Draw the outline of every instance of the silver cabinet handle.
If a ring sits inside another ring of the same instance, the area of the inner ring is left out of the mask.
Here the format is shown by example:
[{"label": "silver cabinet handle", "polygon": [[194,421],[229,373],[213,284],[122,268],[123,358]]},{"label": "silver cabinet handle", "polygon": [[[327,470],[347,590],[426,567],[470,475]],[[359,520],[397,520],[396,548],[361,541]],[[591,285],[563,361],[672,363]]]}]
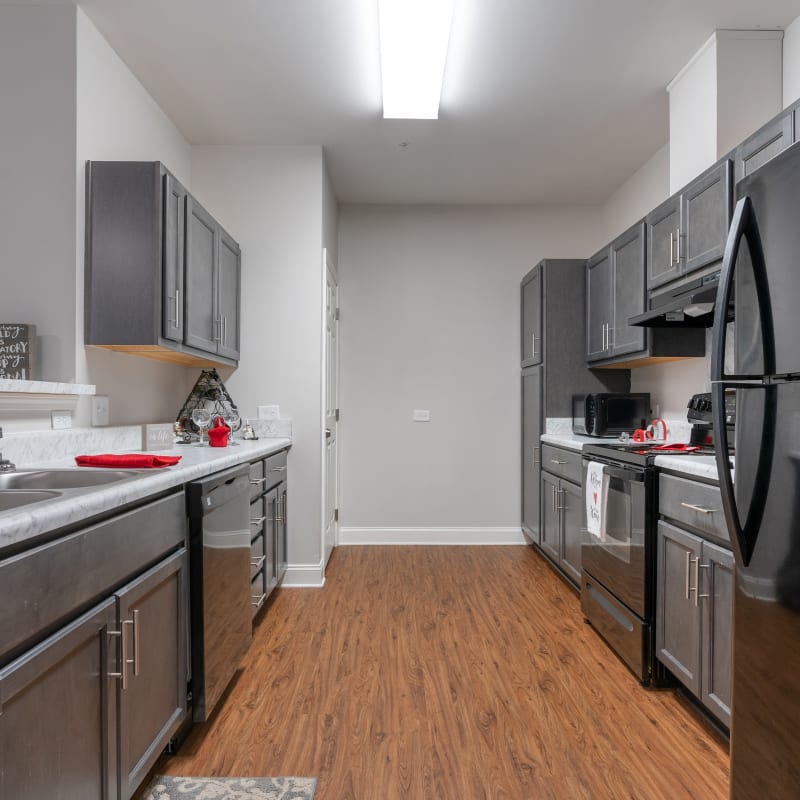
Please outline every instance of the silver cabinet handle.
[{"label": "silver cabinet handle", "polygon": [[224,315],[222,319],[223,319],[223,345],[227,345],[227,315]]},{"label": "silver cabinet handle", "polygon": [[262,515],[261,517],[255,518],[251,518],[250,520],[250,524],[253,525],[262,525],[265,520],[266,520],[266,516]]},{"label": "silver cabinet handle", "polygon": [[670,230],[670,266],[674,265],[675,261],[674,254],[674,233]]},{"label": "silver cabinet handle", "polygon": [[532,332],[532,354],[531,352],[532,357],[536,357],[536,334]]},{"label": "silver cabinet handle", "polygon": [[282,493],[279,499],[279,503],[281,511],[281,520],[285,525],[286,521],[286,495]]},{"label": "silver cabinet handle", "polygon": [[252,597],[251,605],[259,609],[263,604],[266,597],[266,593],[264,593],[259,596],[254,594]]},{"label": "silver cabinet handle", "polygon": [[556,499],[556,487],[555,485],[551,485],[552,505],[552,510],[554,513],[557,512]]},{"label": "silver cabinet handle", "polygon": [[180,328],[180,290],[176,287],[175,300],[175,322],[176,328]]},{"label": "silver cabinet handle", "polygon": [[681,507],[700,513],[705,514],[713,514],[716,509],[712,509],[684,502],[680,502]]},{"label": "silver cabinet handle", "polygon": [[564,465],[568,462],[555,459],[551,459],[551,463],[558,465]]},{"label": "silver cabinet handle", "polygon": [[120,651],[119,662],[120,668],[118,672],[109,672],[107,676],[121,679],[121,684],[122,690],[126,690],[128,685],[127,678],[127,672],[126,665],[128,661],[128,655],[126,639],[123,633],[124,629],[124,622],[117,631],[108,630],[106,634],[110,637],[120,637]]},{"label": "silver cabinet handle", "polygon": [[604,351],[606,350],[606,338],[605,340],[606,325],[604,322],[602,325],[602,344],[601,348],[603,352]]},{"label": "silver cabinet handle", "polygon": [[675,233],[676,247],[676,264],[680,264],[681,258],[681,243],[680,228],[678,228]]},{"label": "silver cabinet handle", "polygon": [[[711,596],[708,594],[699,594],[699,570],[702,569],[706,570],[710,569],[710,565],[706,564],[696,564],[696,568],[695,579],[697,583],[697,587],[698,591],[695,598],[703,599],[707,599]],[[699,563],[699,558],[697,560]]]},{"label": "silver cabinet handle", "polygon": [[612,330],[616,331],[615,327],[613,330],[610,326],[610,322],[607,325],[607,349],[610,350],[613,348],[613,344],[611,341],[611,334]]},{"label": "silver cabinet handle", "polygon": [[[284,472],[287,470],[287,466],[280,466],[282,467],[270,468],[269,471],[272,472]],[[326,431],[328,430],[327,428]]]},{"label": "silver cabinet handle", "polygon": [[690,560],[694,565],[694,578],[695,586],[689,589],[689,591],[694,593],[694,604],[696,608],[698,605],[698,600],[699,564],[700,558],[698,557]]},{"label": "silver cabinet handle", "polygon": [[686,556],[685,571],[685,599],[688,600],[690,599],[690,571],[691,555],[691,551],[686,551],[685,556]]},{"label": "silver cabinet handle", "polygon": [[259,558],[251,558],[251,566],[257,568],[257,570],[262,567],[266,560],[266,555]]},{"label": "silver cabinet handle", "polygon": [[273,501],[275,505],[275,515],[274,521],[280,523],[284,521],[281,515],[281,507],[280,499]]},{"label": "silver cabinet handle", "polygon": [[540,463],[540,459],[536,458],[540,450],[540,446],[533,446],[532,463],[533,466],[535,467],[537,463]]},{"label": "silver cabinet handle", "polygon": [[266,481],[266,477],[255,479],[250,479],[249,483],[251,484],[249,485],[259,485],[259,484],[263,485]]},{"label": "silver cabinet handle", "polygon": [[134,676],[140,676],[140,633],[139,610],[135,609],[132,614],[133,640],[133,658],[131,663],[133,664],[133,672]]},{"label": "silver cabinet handle", "polygon": [[[562,511],[567,510],[567,506],[557,503],[556,507],[556,511]],[[566,493],[566,490],[562,488],[557,490],[556,494],[563,497]]]}]

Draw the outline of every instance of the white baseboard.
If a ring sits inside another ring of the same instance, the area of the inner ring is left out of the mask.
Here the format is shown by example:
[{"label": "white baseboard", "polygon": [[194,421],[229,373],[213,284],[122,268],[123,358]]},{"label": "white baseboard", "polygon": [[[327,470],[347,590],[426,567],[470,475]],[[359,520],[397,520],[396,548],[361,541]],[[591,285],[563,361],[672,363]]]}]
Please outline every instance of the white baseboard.
[{"label": "white baseboard", "polygon": [[317,564],[289,564],[281,585],[283,587],[292,587],[296,588],[305,587],[313,587],[318,588],[323,586],[325,582],[324,566],[321,562]]},{"label": "white baseboard", "polygon": [[340,527],[338,545],[524,545],[528,543],[520,527],[444,527],[422,528],[386,528]]}]

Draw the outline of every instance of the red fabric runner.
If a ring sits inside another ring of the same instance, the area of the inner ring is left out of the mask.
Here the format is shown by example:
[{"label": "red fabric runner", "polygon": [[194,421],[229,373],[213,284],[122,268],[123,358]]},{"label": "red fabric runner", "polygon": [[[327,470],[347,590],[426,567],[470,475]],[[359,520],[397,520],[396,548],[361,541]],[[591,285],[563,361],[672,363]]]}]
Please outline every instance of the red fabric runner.
[{"label": "red fabric runner", "polygon": [[101,454],[97,455],[83,455],[75,457],[75,461],[78,466],[124,468],[161,468],[174,465],[181,461],[181,456],[163,456],[147,454]]}]

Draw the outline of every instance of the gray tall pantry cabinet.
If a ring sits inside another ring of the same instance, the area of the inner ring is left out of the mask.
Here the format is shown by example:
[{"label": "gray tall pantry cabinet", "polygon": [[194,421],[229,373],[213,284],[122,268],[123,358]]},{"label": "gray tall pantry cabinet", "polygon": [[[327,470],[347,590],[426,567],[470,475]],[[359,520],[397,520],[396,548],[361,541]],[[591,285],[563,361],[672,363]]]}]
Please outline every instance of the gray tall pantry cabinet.
[{"label": "gray tall pantry cabinet", "polygon": [[541,515],[540,491],[541,483],[541,436],[545,431],[546,418],[570,419],[572,394],[596,392],[628,391],[630,387],[630,371],[621,369],[611,371],[591,370],[585,366],[585,279],[586,261],[582,259],[546,259],[537,264],[521,281],[521,405],[522,529],[536,546],[540,547]]}]

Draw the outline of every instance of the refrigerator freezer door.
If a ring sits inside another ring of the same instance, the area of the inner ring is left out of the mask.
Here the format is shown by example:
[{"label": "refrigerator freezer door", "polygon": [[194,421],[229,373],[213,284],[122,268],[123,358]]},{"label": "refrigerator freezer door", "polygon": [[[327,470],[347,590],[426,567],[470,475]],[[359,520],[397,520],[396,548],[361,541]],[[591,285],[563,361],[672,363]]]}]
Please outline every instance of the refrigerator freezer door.
[{"label": "refrigerator freezer door", "polygon": [[[735,271],[736,314],[735,327],[736,375],[745,376],[800,374],[800,348],[797,343],[800,332],[800,222],[798,216],[800,205],[800,141],[738,183],[736,189],[738,199],[748,198],[752,208],[753,221],[763,253],[766,276],[766,286],[759,285],[753,270],[757,255],[749,236],[740,249]],[[775,333],[775,365],[764,362],[763,334],[765,313],[771,313],[771,326]],[[758,291],[767,292],[759,298]]]},{"label": "refrigerator freezer door", "polygon": [[[737,425],[735,485],[736,505],[743,520],[758,506],[762,517],[751,542],[752,553],[746,566],[737,556],[734,610],[733,681],[733,714],[731,744],[731,796],[737,800],[763,800],[765,793],[775,800],[796,798],[800,781],[800,744],[796,735],[800,724],[800,383],[783,383],[767,387],[737,390],[738,418],[743,424]],[[771,455],[768,484],[758,487],[758,464],[764,451]],[[777,426],[772,444],[762,442],[763,418],[774,415]]]}]

